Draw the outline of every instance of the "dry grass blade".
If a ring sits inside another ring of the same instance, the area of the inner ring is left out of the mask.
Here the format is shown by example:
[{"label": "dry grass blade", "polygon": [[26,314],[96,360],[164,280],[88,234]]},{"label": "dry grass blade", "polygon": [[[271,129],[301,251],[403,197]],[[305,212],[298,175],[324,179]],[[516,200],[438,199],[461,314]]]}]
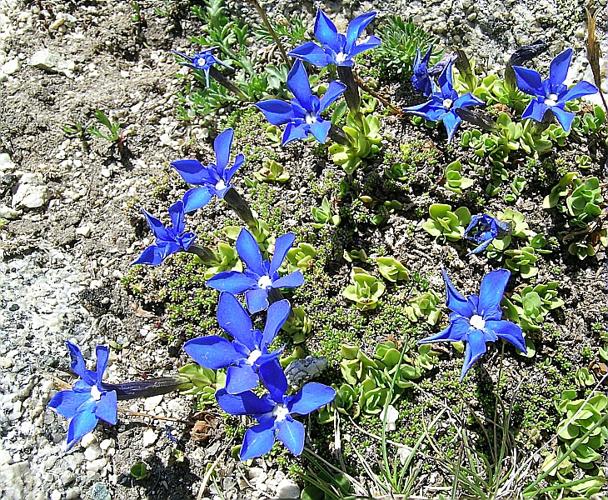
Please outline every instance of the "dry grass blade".
[{"label": "dry grass blade", "polygon": [[600,65],[601,53],[600,44],[596,34],[596,10],[593,6],[594,2],[589,2],[589,4],[585,7],[587,20],[587,33],[586,46],[587,58],[590,64],[594,79],[594,81],[606,110],[608,113],[608,105],[601,89],[601,76]]}]

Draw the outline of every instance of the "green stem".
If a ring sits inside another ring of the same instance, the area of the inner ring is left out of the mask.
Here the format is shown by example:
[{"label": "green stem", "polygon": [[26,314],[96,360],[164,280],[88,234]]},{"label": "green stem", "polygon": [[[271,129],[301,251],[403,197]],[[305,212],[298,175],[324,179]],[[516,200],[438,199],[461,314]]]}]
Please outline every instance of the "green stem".
[{"label": "green stem", "polygon": [[346,85],[346,89],[344,95],[349,109],[354,112],[359,112],[361,100],[359,92],[359,87],[355,80],[352,68],[348,66],[338,66],[337,69],[340,81]]},{"label": "green stem", "polygon": [[291,62],[283,45],[281,41],[269,20],[265,11],[257,0],[249,0],[254,6],[261,18],[264,24],[271,35],[281,53],[283,60],[289,67]]},{"label": "green stem", "polygon": [[117,384],[102,383],[102,389],[109,391],[116,391],[118,400],[126,400],[138,398],[143,398],[166,394],[178,390],[184,384],[188,382],[187,378],[180,376],[154,378],[140,381],[134,381]]},{"label": "green stem", "polygon": [[349,143],[348,139],[345,134],[343,130],[336,126],[332,124],[329,131],[329,136],[331,140],[339,144],[347,146]]},{"label": "green stem", "polygon": [[209,69],[209,75],[220,84],[229,90],[233,93],[240,99],[247,102],[250,100],[247,95],[233,83],[221,72],[212,65]]},{"label": "green stem", "polygon": [[193,244],[189,247],[188,252],[197,255],[205,264],[209,264],[215,260],[215,254],[209,248],[200,246],[195,244]]},{"label": "green stem", "polygon": [[234,188],[230,188],[225,194],[223,199],[230,207],[249,228],[253,230],[257,230],[257,221],[253,214],[249,205],[239,193]]}]

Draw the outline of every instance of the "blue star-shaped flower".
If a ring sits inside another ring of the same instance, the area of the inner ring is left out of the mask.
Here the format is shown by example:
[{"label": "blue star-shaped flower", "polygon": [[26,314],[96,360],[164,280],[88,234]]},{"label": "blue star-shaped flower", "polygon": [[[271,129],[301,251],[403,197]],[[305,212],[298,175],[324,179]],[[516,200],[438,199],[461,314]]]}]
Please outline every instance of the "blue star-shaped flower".
[{"label": "blue star-shaped flower", "polygon": [[564,83],[567,76],[573,50],[569,48],[557,55],[551,62],[549,78],[543,81],[538,72],[521,66],[513,66],[518,88],[522,91],[534,97],[522,114],[522,118],[529,118],[541,123],[547,112],[552,113],[565,131],[569,133],[575,114],[565,110],[565,104],[569,101],[598,92],[597,88],[591,83],[584,81],[579,82],[569,89]]},{"label": "blue star-shaped flower", "polygon": [[186,192],[183,199],[185,212],[188,213],[205,206],[215,196],[222,198],[232,186],[230,182],[233,176],[246,160],[243,154],[238,154],[233,164],[229,164],[232,143],[234,132],[230,127],[215,138],[214,145],[214,150],[216,158],[216,164],[203,165],[198,160],[190,159],[179,160],[171,162],[172,167],[176,169],[185,182],[198,186]]},{"label": "blue star-shaped flower", "polygon": [[240,455],[241,460],[247,460],[261,456],[269,452],[278,438],[294,455],[300,455],[303,450],[305,438],[305,428],[302,423],[294,419],[294,415],[306,415],[332,402],[336,394],[334,389],[323,384],[312,382],[305,384],[299,392],[293,395],[286,395],[288,384],[285,376],[278,363],[268,363],[260,368],[260,375],[270,394],[260,397],[250,391],[237,395],[231,395],[224,389],[217,391],[216,398],[220,407],[229,414],[236,415],[252,415],[259,423],[247,430],[244,437]]},{"label": "blue star-shaped flower", "polygon": [[226,391],[230,394],[237,394],[253,389],[258,386],[259,379],[258,374],[262,366],[269,362],[278,363],[277,359],[281,351],[268,352],[268,348],[287,319],[290,313],[290,305],[288,300],[282,300],[271,304],[268,308],[264,332],[254,329],[249,315],[234,296],[228,293],[221,293],[219,301],[217,316],[220,326],[234,338],[233,342],[219,336],[210,336],[195,338],[185,343],[184,349],[199,365],[214,370],[227,367],[226,382]]},{"label": "blue star-shaped flower", "polygon": [[447,294],[447,307],[452,311],[449,317],[449,326],[439,333],[420,341],[420,343],[429,343],[441,341],[448,342],[456,342],[461,341],[466,344],[464,366],[463,364],[460,380],[464,378],[469,369],[486,351],[486,343],[494,342],[500,338],[510,343],[522,352],[526,354],[526,346],[522,331],[518,325],[506,320],[502,320],[502,310],[500,305],[510,274],[508,270],[500,269],[488,273],[482,280],[479,296],[472,295],[465,298],[454,287],[445,271],[443,273]]},{"label": "blue star-shaped flower", "polygon": [[475,243],[479,246],[469,252],[469,255],[478,253],[486,249],[494,239],[509,231],[509,224],[501,221],[487,214],[472,216],[471,220],[464,233],[464,238]]},{"label": "blue star-shaped flower", "polygon": [[256,104],[270,123],[277,125],[287,124],[283,135],[282,144],[284,145],[293,140],[304,138],[311,134],[321,143],[325,143],[331,126],[331,122],[323,118],[321,114],[337,99],[342,95],[346,88],[343,83],[336,81],[331,82],[324,96],[320,98],[312,94],[307,73],[301,61],[297,61],[288,74],[287,85],[295,97],[289,102],[274,99],[260,102]]},{"label": "blue star-shaped flower", "polygon": [[71,358],[71,370],[80,377],[71,390],[66,390],[56,393],[47,405],[69,421],[67,439],[67,449],[69,449],[85,435],[95,428],[100,419],[111,425],[115,425],[117,421],[117,393],[113,390],[105,390],[102,381],[103,375],[108,364],[109,350],[108,346],[96,346],[96,371],[87,370],[85,362],[80,350],[76,345],[68,341],[66,342]]},{"label": "blue star-shaped flower", "polygon": [[209,286],[223,292],[228,292],[234,295],[244,293],[249,312],[253,313],[265,310],[269,305],[268,295],[272,289],[289,288],[296,288],[303,284],[304,278],[300,270],[282,277],[279,276],[278,271],[288,251],[291,247],[295,239],[295,235],[291,232],[281,236],[276,240],[274,254],[270,261],[264,260],[257,242],[252,234],[246,229],[242,229],[236,241],[236,248],[240,258],[246,266],[245,272],[231,271],[221,272],[206,281]]},{"label": "blue star-shaped flower", "polygon": [[339,33],[334,23],[319,9],[316,17],[314,30],[315,38],[322,45],[320,46],[313,42],[307,42],[291,51],[288,55],[319,67],[324,67],[330,64],[352,67],[354,63],[353,57],[365,51],[377,47],[382,42],[375,36],[370,36],[363,42],[357,44],[357,41],[371,21],[375,18],[377,12],[371,12],[360,15],[351,21],[347,28],[346,34]]},{"label": "blue star-shaped flower", "polygon": [[416,115],[421,116],[430,121],[442,121],[445,127],[448,135],[448,141],[451,141],[456,131],[462,120],[455,111],[458,109],[486,104],[470,93],[465,94],[459,97],[453,86],[452,71],[452,61],[445,68],[438,79],[439,89],[435,89],[430,96],[430,100],[422,104],[405,108],[404,111]]},{"label": "blue star-shaped flower", "polygon": [[413,73],[411,79],[412,84],[414,88],[425,96],[430,96],[433,92],[433,82],[429,74],[429,70],[428,66],[432,52],[433,46],[431,45],[423,57],[419,48],[416,49],[416,56],[413,65]]},{"label": "blue star-shaped flower", "polygon": [[142,209],[143,214],[146,218],[148,224],[156,239],[155,243],[146,248],[142,253],[132,264],[138,264],[159,265],[171,254],[181,251],[187,251],[196,239],[195,233],[185,231],[185,218],[184,205],[181,201],[177,201],[169,207],[168,211],[172,222],[172,227],[165,227],[161,222],[146,211]]},{"label": "blue star-shaped flower", "polygon": [[228,68],[231,68],[229,66],[218,59],[213,55],[214,48],[208,48],[189,56],[180,52],[174,51],[172,52],[185,59],[180,64],[187,66],[193,69],[203,71],[205,75],[206,82],[206,86],[209,87],[210,81],[210,69],[215,64],[220,64]]}]

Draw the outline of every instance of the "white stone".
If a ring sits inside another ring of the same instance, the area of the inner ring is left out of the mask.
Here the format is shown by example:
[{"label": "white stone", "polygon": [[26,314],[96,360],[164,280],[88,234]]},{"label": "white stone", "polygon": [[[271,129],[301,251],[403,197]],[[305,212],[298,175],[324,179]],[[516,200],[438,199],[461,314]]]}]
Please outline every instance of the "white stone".
[{"label": "white stone", "polygon": [[81,444],[84,448],[88,448],[91,445],[97,442],[97,440],[96,436],[94,432],[90,432],[90,433],[85,434],[81,440]]},{"label": "white stone", "polygon": [[157,437],[156,432],[151,428],[147,428],[144,432],[142,437],[143,447],[148,447],[154,444],[157,439]]},{"label": "white stone", "polygon": [[279,499],[300,499],[300,489],[298,485],[293,481],[289,479],[283,479],[277,486],[276,494]]},{"label": "white stone", "polygon": [[[386,431],[392,431],[396,430],[396,422],[399,416],[399,412],[391,404],[385,409],[387,410],[386,415]],[[379,417],[381,422],[384,422],[385,418],[385,413],[384,408]]]},{"label": "white stone", "polygon": [[61,500],[62,496],[62,494],[60,491],[56,490],[54,490],[50,495],[50,500]]},{"label": "white stone", "polygon": [[108,461],[104,458],[100,458],[91,462],[87,463],[86,468],[87,471],[93,473],[99,472],[106,466],[107,462]]},{"label": "white stone", "polygon": [[94,444],[88,447],[87,447],[84,453],[84,456],[87,461],[91,462],[95,460],[96,460],[102,456],[102,451],[98,444]]},{"label": "white stone", "polygon": [[16,58],[14,59],[7,61],[9,62],[4,63],[0,69],[0,73],[1,72],[7,75],[11,75],[17,72],[20,68],[20,64],[19,60]]},{"label": "white stone", "polygon": [[106,439],[102,441],[99,446],[100,446],[101,450],[105,451],[112,447],[114,443],[112,439]]},{"label": "white stone", "polygon": [[16,167],[15,163],[11,159],[8,153],[0,153],[0,176],[14,171]]},{"label": "white stone", "polygon": [[0,219],[14,220],[18,218],[20,214],[20,211],[15,210],[3,204],[0,204]]},{"label": "white stone", "polygon": [[76,234],[80,235],[86,238],[88,238],[90,235],[92,231],[92,227],[91,226],[87,224],[88,225],[81,226],[75,229]]},{"label": "white stone", "polygon": [[147,411],[151,411],[155,409],[161,402],[163,398],[163,395],[159,395],[157,396],[153,396],[145,399],[144,404],[144,410]]},{"label": "white stone", "polygon": [[22,207],[34,209],[42,207],[50,200],[50,194],[49,190],[43,181],[42,176],[38,174],[26,173],[21,178],[18,184],[17,189],[13,196],[13,208]]},{"label": "white stone", "polygon": [[60,73],[71,77],[76,66],[74,62],[63,57],[44,48],[44,49],[39,50],[32,55],[29,61],[29,65],[51,72]]}]

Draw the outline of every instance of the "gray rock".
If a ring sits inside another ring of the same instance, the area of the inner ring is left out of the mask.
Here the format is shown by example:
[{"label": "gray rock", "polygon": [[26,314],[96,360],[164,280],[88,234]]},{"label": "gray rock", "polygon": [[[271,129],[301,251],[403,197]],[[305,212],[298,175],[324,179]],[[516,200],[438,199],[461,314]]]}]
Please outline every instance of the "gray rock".
[{"label": "gray rock", "polygon": [[88,493],[88,497],[92,500],[111,500],[111,496],[106,485],[100,482],[93,484]]},{"label": "gray rock", "polygon": [[292,387],[297,388],[321,374],[327,367],[327,360],[323,357],[319,357],[307,356],[307,358],[295,360],[286,367],[285,372],[288,382]]},{"label": "gray rock", "polygon": [[15,163],[11,159],[8,153],[0,153],[0,175],[5,175],[14,171],[16,167]]},{"label": "gray rock", "polygon": [[17,72],[20,68],[20,64],[19,60],[15,58],[4,63],[0,69],[0,72],[5,74],[6,75],[12,75]]},{"label": "gray rock", "polygon": [[4,204],[0,204],[0,219],[14,220],[18,219],[21,212],[13,209]]},{"label": "gray rock", "polygon": [[279,499],[300,499],[300,488],[295,482],[290,479],[283,479],[277,486],[276,494]]}]

